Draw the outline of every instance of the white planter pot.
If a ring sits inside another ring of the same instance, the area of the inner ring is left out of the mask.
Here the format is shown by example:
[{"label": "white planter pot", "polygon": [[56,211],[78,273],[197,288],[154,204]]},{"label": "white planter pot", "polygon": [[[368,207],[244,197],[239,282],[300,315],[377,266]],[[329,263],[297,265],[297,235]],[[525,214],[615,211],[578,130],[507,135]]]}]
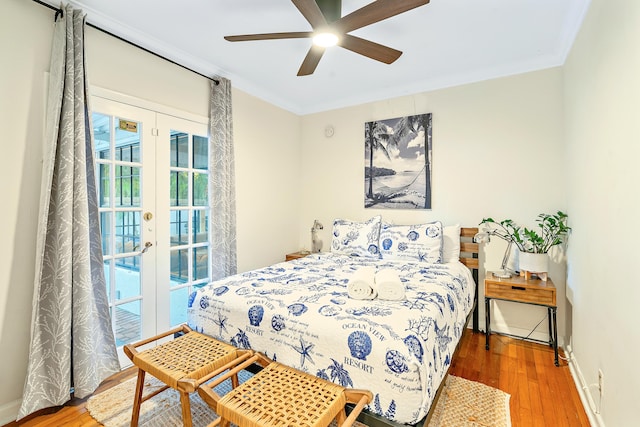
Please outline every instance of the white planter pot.
[{"label": "white planter pot", "polygon": [[526,271],[535,273],[548,272],[548,255],[545,253],[540,254],[536,253],[532,253],[520,252],[519,257],[519,271]]}]

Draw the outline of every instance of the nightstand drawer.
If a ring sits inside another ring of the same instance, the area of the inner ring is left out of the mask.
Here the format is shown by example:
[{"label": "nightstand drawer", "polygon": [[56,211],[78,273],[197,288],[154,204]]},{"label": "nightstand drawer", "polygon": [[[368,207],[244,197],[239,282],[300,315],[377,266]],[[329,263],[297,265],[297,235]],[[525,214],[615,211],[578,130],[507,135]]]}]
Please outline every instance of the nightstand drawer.
[{"label": "nightstand drawer", "polygon": [[553,288],[530,287],[525,285],[521,286],[519,284],[492,282],[488,282],[485,287],[485,297],[540,304],[554,306],[556,305],[555,296],[555,289]]}]

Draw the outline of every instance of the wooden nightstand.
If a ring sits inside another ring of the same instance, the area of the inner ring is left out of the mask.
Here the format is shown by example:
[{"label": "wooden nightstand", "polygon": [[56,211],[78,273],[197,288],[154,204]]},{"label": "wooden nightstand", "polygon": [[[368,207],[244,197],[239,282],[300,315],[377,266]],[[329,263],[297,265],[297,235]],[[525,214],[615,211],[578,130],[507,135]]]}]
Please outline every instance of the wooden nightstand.
[{"label": "wooden nightstand", "polygon": [[311,254],[310,253],[309,251],[299,251],[297,252],[286,254],[285,259],[286,261],[290,261],[296,259],[305,257]]},{"label": "wooden nightstand", "polygon": [[[558,355],[557,322],[556,288],[550,278],[545,281],[537,279],[532,279],[526,280],[525,277],[517,276],[506,279],[494,277],[490,272],[485,279],[485,304],[486,326],[486,349],[489,350],[489,339],[491,332],[490,314],[491,306],[490,301],[494,299],[536,305],[547,307],[548,311],[549,327],[549,339],[548,344],[554,349],[555,357],[555,365],[559,367]],[[547,342],[529,338],[533,341]]]}]

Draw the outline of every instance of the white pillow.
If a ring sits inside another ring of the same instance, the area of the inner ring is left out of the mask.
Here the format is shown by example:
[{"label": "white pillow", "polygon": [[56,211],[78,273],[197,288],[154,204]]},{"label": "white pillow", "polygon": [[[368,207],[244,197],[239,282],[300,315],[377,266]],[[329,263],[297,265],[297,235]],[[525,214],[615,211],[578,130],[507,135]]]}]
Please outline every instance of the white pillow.
[{"label": "white pillow", "polygon": [[460,255],[460,233],[461,229],[460,224],[454,224],[456,225],[446,226],[443,229],[443,263],[455,262],[459,261]]},{"label": "white pillow", "polygon": [[374,258],[380,258],[379,243],[381,216],[378,215],[365,222],[358,222],[342,219],[335,219],[333,225],[333,234],[331,252],[345,255]]},{"label": "white pillow", "polygon": [[442,263],[443,232],[441,222],[437,221],[432,223],[413,225],[394,225],[383,223],[380,232],[380,252],[383,259],[387,259],[419,261],[431,263]]}]

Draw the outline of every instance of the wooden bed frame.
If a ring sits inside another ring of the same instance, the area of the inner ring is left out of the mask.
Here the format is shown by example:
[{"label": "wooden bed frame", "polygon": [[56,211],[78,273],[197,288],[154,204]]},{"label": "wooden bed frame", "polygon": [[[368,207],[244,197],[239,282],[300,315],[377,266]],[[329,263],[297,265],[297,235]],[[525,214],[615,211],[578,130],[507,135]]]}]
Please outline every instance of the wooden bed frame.
[{"label": "wooden bed frame", "polygon": [[[467,318],[465,328],[468,327],[469,322],[472,321],[472,329],[474,333],[479,331],[478,297],[479,265],[479,244],[473,242],[473,238],[478,232],[478,228],[461,227],[460,241],[461,248],[460,261],[471,270],[473,278],[476,284],[475,290],[473,307]],[[406,427],[410,425],[397,423],[365,410],[358,416],[357,420],[365,424],[369,427]],[[450,365],[437,391],[429,412],[424,419],[413,425],[415,427],[428,427],[429,422],[444,387],[445,381],[451,367]],[[455,358],[459,350],[460,342],[458,343],[452,357],[452,361]]]}]

